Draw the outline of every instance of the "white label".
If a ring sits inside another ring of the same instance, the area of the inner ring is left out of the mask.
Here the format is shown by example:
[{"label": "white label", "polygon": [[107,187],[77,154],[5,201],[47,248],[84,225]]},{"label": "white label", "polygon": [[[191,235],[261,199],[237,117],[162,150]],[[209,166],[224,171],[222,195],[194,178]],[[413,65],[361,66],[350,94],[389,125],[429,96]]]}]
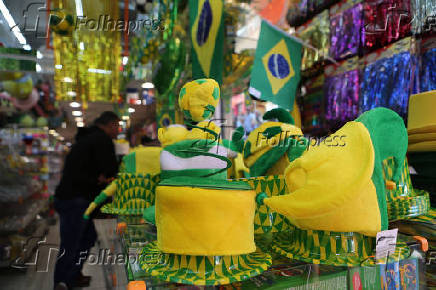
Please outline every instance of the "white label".
[{"label": "white label", "polygon": [[392,229],[394,230],[389,230],[378,232],[376,238],[376,259],[381,259],[385,258],[389,255],[390,255],[394,254],[396,246],[397,239],[398,229]]}]

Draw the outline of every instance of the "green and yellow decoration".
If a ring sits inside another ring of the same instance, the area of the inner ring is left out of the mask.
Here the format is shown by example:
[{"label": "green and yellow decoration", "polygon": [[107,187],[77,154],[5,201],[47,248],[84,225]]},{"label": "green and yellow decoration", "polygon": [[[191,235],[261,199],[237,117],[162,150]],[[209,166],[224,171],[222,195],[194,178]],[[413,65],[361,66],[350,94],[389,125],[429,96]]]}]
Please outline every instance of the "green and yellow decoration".
[{"label": "green and yellow decoration", "polygon": [[141,216],[144,209],[153,205],[155,200],[155,190],[156,186],[160,180],[160,166],[159,159],[161,147],[139,147],[123,157],[123,161],[121,165],[121,170],[116,179],[103,190],[88,207],[84,214],[84,218],[88,219],[91,214],[97,207],[105,202],[108,197],[113,197],[113,202],[102,206],[101,211],[105,213],[121,215],[134,215]]},{"label": "green and yellow decoration", "polygon": [[282,175],[291,162],[302,155],[306,151],[308,144],[307,139],[303,137],[302,130],[294,125],[294,121],[290,113],[284,109],[278,108],[265,113],[263,120],[270,120],[276,119],[279,121],[270,121],[266,122],[250,133],[245,143],[243,151],[244,163],[250,170],[250,176],[277,175]]}]

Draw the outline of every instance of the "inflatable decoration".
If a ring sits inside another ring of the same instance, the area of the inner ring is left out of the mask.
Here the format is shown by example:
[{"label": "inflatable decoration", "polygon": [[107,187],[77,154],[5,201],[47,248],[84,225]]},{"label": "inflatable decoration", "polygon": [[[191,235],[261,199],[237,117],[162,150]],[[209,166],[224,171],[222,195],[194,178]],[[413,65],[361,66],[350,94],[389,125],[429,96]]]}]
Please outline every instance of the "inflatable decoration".
[{"label": "inflatable decoration", "polygon": [[[161,172],[162,180],[156,188],[156,201],[155,208],[151,207],[145,210],[144,215],[145,219],[156,224],[157,230],[157,241],[149,244],[141,251],[144,257],[158,257],[159,261],[141,260],[141,265],[145,272],[161,280],[194,285],[219,285],[248,279],[259,274],[267,269],[271,263],[271,257],[267,254],[257,251],[254,241],[255,191],[245,182],[231,182],[226,180],[227,170],[231,165],[229,158],[235,151],[227,149],[220,141],[219,136],[220,129],[215,123],[204,119],[211,117],[219,98],[219,87],[214,80],[196,80],[185,85],[182,89],[179,102],[189,120],[199,122],[192,130],[183,133],[182,129],[160,129],[159,136],[161,142],[169,145],[164,146],[161,155]],[[236,149],[238,145],[233,143],[227,147]],[[186,133],[184,141],[177,139]],[[168,136],[172,131],[178,136]]]}]

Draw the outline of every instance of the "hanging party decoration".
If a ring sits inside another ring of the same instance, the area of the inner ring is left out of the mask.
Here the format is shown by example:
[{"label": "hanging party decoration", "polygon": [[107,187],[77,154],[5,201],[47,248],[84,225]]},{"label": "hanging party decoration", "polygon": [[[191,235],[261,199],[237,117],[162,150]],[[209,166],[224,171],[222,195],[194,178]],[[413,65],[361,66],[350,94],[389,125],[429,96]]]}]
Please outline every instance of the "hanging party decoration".
[{"label": "hanging party decoration", "polygon": [[338,60],[344,59],[358,54],[364,41],[363,12],[363,5],[359,3],[353,6],[355,1],[350,1],[348,2],[340,3],[334,6],[330,10],[330,32],[331,30],[330,39],[330,56],[335,59]]},{"label": "hanging party decoration", "polygon": [[270,101],[286,109],[292,110],[293,108],[296,91],[300,78],[301,52],[302,48],[301,44],[270,24],[263,20],[254,62],[252,72],[249,91],[252,95],[263,100]]},{"label": "hanging party decoration", "polygon": [[221,84],[223,76],[223,51],[224,43],[223,12],[224,4],[223,0],[190,0],[189,4],[190,14],[190,27],[192,46],[192,70],[193,78],[212,78]]},{"label": "hanging party decoration", "polygon": [[262,18],[266,20],[275,25],[280,26],[284,24],[285,17],[288,10],[288,6],[289,2],[288,0],[253,0],[251,5],[258,13]]}]

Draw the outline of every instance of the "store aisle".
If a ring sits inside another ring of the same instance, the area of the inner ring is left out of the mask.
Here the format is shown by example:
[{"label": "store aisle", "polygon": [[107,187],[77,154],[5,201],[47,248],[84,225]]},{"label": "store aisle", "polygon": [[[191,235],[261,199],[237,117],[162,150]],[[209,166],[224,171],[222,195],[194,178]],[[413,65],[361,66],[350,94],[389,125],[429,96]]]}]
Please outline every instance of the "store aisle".
[{"label": "store aisle", "polygon": [[[29,265],[27,269],[21,269],[23,270],[8,268],[0,269],[0,288],[7,290],[49,290],[53,289],[53,279],[54,267],[56,259],[57,247],[59,244],[59,229],[57,224],[50,227],[45,241],[40,243],[39,251],[35,252],[34,258],[38,255],[36,265]],[[105,278],[107,272],[102,265],[90,265],[86,263],[83,270],[84,275],[92,276],[91,285],[85,288],[74,288],[77,289],[96,290],[111,289],[122,290],[126,289],[126,279],[117,279],[118,285],[112,287],[112,281]],[[92,253],[99,253],[99,247],[98,245],[91,250]],[[105,237],[99,236],[99,240],[98,244],[104,244]],[[97,221],[97,230],[101,236],[102,232],[99,228],[99,224]],[[36,260],[32,259],[29,264]]]}]

